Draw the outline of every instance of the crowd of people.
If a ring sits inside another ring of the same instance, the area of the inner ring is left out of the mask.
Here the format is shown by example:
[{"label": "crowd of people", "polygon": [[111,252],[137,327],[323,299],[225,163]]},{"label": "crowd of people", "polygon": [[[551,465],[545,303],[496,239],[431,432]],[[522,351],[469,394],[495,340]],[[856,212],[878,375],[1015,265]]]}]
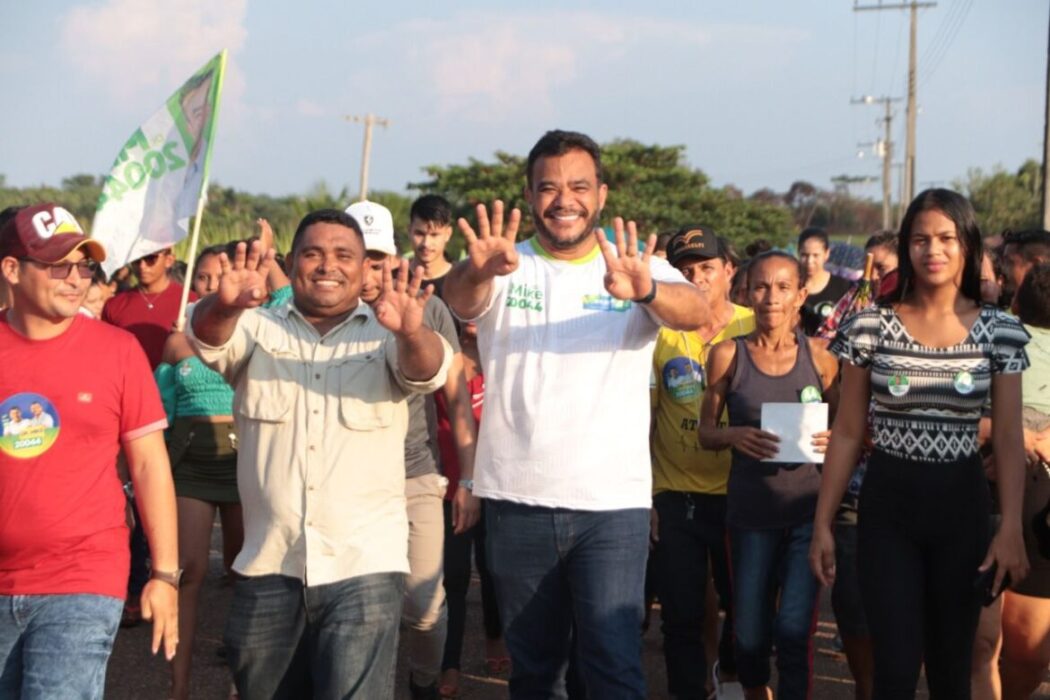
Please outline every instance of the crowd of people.
[{"label": "crowd of people", "polygon": [[[832,241],[821,228],[801,231],[794,254],[757,241],[743,251],[701,221],[642,238],[635,222],[603,217],[608,190],[599,147],[580,132],[549,131],[532,148],[522,178],[534,236],[518,241],[522,213],[497,201],[455,221],[449,201],[430,193],[413,202],[405,234],[413,255],[402,257],[391,211],[370,201],[307,213],[284,252],[264,219],[254,239],[204,248],[181,280],[172,249],[154,251],[111,280],[97,270],[107,253],[60,205],[29,203],[0,213],[0,697],[102,697],[107,661],[118,626],[152,622],[152,649],[170,661],[172,698],[189,698],[197,617],[223,614],[232,697],[254,698],[393,698],[398,645],[404,649],[412,698],[458,698],[464,638],[483,633],[486,672],[508,678],[511,698],[642,698],[665,690],[646,686],[640,637],[657,600],[670,698],[770,697],[773,658],[780,699],[808,698],[813,688],[813,637],[821,588],[827,588],[858,698],[914,698],[923,667],[931,698],[1029,698],[1050,663],[1050,232],[1032,229],[984,239],[969,201],[949,189],[927,189],[910,202],[898,232],[877,232],[865,243],[866,269],[851,280],[827,270]],[[224,576],[234,588],[228,611],[199,609],[215,516],[221,520]],[[479,577],[484,630],[467,630],[466,596],[474,570]],[[464,259],[452,260],[445,249],[458,230],[467,244]]]}]

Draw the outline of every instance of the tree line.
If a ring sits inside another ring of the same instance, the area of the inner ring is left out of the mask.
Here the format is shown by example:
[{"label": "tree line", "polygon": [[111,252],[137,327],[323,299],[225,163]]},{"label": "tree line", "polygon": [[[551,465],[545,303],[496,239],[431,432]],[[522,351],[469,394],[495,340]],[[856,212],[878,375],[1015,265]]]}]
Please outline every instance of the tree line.
[{"label": "tree line", "polygon": [[[853,196],[843,184],[827,190],[805,181],[796,181],[783,193],[765,187],[747,196],[734,186],[714,187],[705,172],[687,163],[684,146],[647,145],[631,140],[618,140],[602,145],[603,162],[610,191],[605,212],[635,220],[646,233],[673,229],[685,223],[707,224],[742,249],[753,240],[763,238],[778,246],[787,244],[806,226],[823,226],[835,238],[853,238],[860,241],[881,228],[881,203]],[[407,193],[380,191],[370,193],[370,199],[391,208],[398,234],[404,239],[411,199],[423,193],[439,193],[452,203],[455,215],[473,220],[475,204],[499,198],[522,209],[525,216],[522,231],[532,231],[523,194],[525,156],[498,151],[491,160],[471,159],[461,164],[424,166],[425,179],[407,185]],[[353,199],[346,189],[335,193],[322,181],[303,194],[282,196],[249,193],[218,183],[211,184],[202,227],[203,246],[253,236],[257,217],[271,221],[280,250],[287,250],[296,224],[309,211],[325,207],[345,208]],[[996,235],[1007,229],[1039,228],[1041,219],[1041,168],[1035,160],[1027,160],[1017,171],[972,169],[951,186],[972,199],[985,235]],[[105,176],[80,174],[65,178],[58,186],[10,187],[0,174],[0,207],[54,200],[69,209],[86,228],[90,226]],[[453,240],[450,252],[458,256],[464,241],[458,235]],[[403,250],[409,250],[407,239],[399,241]]]}]

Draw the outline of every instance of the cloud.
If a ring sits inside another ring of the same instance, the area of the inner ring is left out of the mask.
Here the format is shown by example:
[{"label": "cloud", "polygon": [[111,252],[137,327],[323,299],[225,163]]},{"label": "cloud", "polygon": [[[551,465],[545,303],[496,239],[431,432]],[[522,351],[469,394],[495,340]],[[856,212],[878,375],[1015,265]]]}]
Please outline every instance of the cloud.
[{"label": "cloud", "polygon": [[[104,0],[97,4],[74,7],[60,19],[61,43],[71,66],[93,80],[120,104],[139,107],[144,95],[156,96],[158,86],[171,92],[220,50],[226,47],[233,54],[243,47],[247,33],[244,25],[248,0],[221,0]],[[228,61],[223,110],[233,106],[234,113],[245,83],[243,76],[232,58]]]},{"label": "cloud", "polygon": [[596,12],[563,10],[543,13],[510,12],[506,13],[483,12],[461,13],[446,19],[408,20],[358,39],[356,49],[405,46],[400,81],[417,87],[416,92],[442,116],[453,116],[475,122],[499,122],[516,115],[529,119],[548,119],[557,113],[558,92],[595,78],[596,72],[615,71],[628,65],[624,62],[657,64],[653,56],[703,54],[716,63],[721,49],[731,45],[734,56],[751,47],[766,57],[772,48],[799,43],[806,35],[797,30],[757,25],[704,24],[636,16],[619,16]]}]

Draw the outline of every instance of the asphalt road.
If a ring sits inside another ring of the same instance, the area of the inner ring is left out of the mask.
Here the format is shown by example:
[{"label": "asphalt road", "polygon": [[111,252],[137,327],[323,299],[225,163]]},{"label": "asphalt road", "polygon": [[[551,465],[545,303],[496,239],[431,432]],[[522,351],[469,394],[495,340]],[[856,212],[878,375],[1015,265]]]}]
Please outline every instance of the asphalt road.
[{"label": "asphalt road", "polygon": [[[211,572],[203,590],[197,638],[194,651],[192,697],[204,700],[227,699],[230,689],[230,677],[220,655],[223,629],[231,588],[223,582],[219,539],[217,527],[211,557]],[[143,624],[137,627],[121,630],[117,638],[108,671],[105,698],[112,700],[148,700],[168,698],[169,678],[167,663],[149,654],[150,626]],[[506,698],[506,676],[490,676],[485,672],[479,584],[474,579],[468,597],[467,637],[464,644],[463,658],[462,697],[479,700]],[[822,599],[815,641],[815,675],[814,700],[848,699],[853,697],[853,685],[844,656],[832,649],[836,630],[826,594]],[[644,637],[643,661],[651,698],[667,698],[666,682],[657,609],[653,611],[653,623]],[[399,658],[397,698],[409,698],[403,653]],[[917,697],[928,697],[922,689]],[[1050,698],[1050,694],[1041,694],[1037,697]]]}]

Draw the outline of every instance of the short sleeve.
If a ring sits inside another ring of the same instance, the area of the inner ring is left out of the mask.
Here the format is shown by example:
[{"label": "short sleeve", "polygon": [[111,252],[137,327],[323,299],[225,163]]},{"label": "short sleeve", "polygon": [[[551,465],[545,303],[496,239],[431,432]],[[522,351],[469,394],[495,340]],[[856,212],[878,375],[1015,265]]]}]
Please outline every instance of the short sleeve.
[{"label": "short sleeve", "polygon": [[424,324],[443,337],[450,345],[455,354],[461,351],[456,327],[450,311],[444,301],[435,295],[431,297],[428,301],[424,310]]},{"label": "short sleeve", "polygon": [[992,341],[992,374],[1015,374],[1023,372],[1029,365],[1029,361],[1025,348],[1030,339],[1030,335],[1020,322],[1004,312],[997,310]]},{"label": "short sleeve", "polygon": [[121,368],[123,373],[121,399],[120,434],[123,442],[130,442],[150,433],[165,429],[168,424],[157,385],[150,370],[145,354],[137,342],[129,336],[125,344],[124,361]]},{"label": "short sleeve", "polygon": [[842,322],[834,339],[828,347],[828,351],[839,358],[861,368],[866,368],[870,366],[878,340],[881,321],[881,316],[878,309],[864,309],[857,313],[846,317]]}]

